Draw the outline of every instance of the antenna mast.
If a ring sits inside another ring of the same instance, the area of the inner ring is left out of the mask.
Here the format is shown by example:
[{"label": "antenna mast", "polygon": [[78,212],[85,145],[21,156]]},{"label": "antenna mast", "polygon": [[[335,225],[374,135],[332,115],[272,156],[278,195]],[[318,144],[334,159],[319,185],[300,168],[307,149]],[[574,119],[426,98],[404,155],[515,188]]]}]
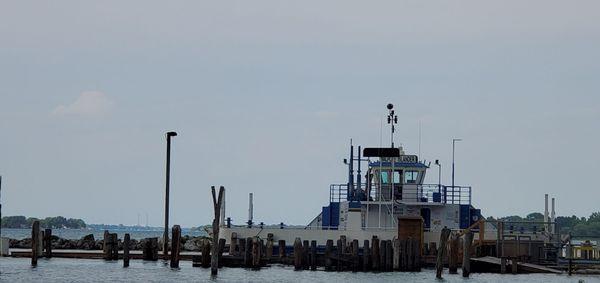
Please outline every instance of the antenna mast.
[{"label": "antenna mast", "polygon": [[397,123],[397,115],[395,115],[395,111],[393,109],[394,105],[390,103],[387,106],[388,111],[389,109],[389,113],[387,119],[388,124],[392,125],[391,126],[391,147],[394,148],[394,138],[395,126]]}]

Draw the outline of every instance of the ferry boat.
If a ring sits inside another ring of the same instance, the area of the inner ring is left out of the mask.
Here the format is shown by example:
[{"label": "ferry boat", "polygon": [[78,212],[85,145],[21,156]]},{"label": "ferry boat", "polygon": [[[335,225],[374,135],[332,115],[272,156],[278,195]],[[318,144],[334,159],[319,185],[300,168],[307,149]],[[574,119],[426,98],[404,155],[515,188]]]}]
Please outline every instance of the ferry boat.
[{"label": "ferry boat", "polygon": [[[403,237],[411,237],[420,239],[422,243],[439,242],[441,232],[444,227],[460,233],[466,229],[476,230],[474,238],[479,241],[485,240],[495,246],[499,237],[504,238],[505,231],[498,232],[498,226],[483,221],[481,210],[472,204],[472,187],[460,185],[425,184],[424,179],[432,163],[426,163],[416,155],[406,154],[402,147],[394,147],[393,136],[397,119],[392,104],[388,104],[388,122],[391,126],[391,147],[358,147],[356,152],[354,145],[350,145],[349,157],[345,162],[348,167],[348,178],[345,183],[329,185],[329,200],[325,201],[321,211],[306,226],[290,228],[282,224],[276,227],[253,223],[252,193],[249,202],[249,220],[245,225],[233,226],[230,218],[226,218],[224,208],[221,213],[220,237],[225,239],[255,237],[266,238],[271,236],[274,241],[285,240],[290,246],[298,236],[304,240],[316,240],[319,246],[325,245],[328,239],[336,240],[343,236],[349,241],[356,239],[361,243],[365,240],[370,240],[375,236],[382,240],[391,240]],[[544,241],[548,234],[540,233],[534,239],[530,234],[528,240]]]}]

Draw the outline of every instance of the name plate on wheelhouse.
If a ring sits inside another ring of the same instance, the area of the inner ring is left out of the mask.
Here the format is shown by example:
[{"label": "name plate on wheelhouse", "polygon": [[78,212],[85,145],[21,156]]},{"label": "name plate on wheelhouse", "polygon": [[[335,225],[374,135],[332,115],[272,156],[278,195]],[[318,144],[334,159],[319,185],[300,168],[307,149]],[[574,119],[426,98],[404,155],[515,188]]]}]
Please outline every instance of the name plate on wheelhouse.
[{"label": "name plate on wheelhouse", "polygon": [[418,163],[418,157],[415,155],[402,155],[398,157],[398,162],[403,163]]}]

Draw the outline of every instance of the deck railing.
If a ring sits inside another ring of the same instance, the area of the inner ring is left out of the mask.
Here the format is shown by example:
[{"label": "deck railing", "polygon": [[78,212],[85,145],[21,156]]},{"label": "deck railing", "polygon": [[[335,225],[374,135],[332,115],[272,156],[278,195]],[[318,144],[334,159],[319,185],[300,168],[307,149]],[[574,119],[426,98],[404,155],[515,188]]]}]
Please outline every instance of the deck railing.
[{"label": "deck railing", "polygon": [[[419,185],[411,184],[405,184],[401,189],[399,184],[393,185],[396,189],[393,196],[394,200],[402,202],[433,203],[460,204],[471,204],[472,190],[471,186],[449,186],[434,184],[423,184]],[[370,188],[370,192],[366,193],[367,185],[362,183],[359,189],[356,183],[352,186],[357,189],[358,194],[369,195],[369,201],[392,201],[391,184],[382,185],[382,190],[379,190],[374,186]],[[347,184],[332,184],[330,187],[330,202],[339,202],[348,200],[349,189]],[[379,195],[381,191],[386,191],[390,192],[389,194]]]}]

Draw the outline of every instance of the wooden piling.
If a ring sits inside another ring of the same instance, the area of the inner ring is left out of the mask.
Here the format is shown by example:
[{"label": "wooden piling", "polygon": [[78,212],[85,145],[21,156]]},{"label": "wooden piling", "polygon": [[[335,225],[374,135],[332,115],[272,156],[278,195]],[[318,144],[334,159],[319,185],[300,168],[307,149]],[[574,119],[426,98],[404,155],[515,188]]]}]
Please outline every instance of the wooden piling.
[{"label": "wooden piling", "polygon": [[245,241],[244,258],[244,266],[247,267],[251,267],[252,265],[252,254],[253,244],[253,240],[251,237],[247,237]]},{"label": "wooden piling", "polygon": [[377,237],[373,237],[372,240],[372,261],[371,259],[372,265],[372,270],[376,271],[380,269],[380,245],[379,240]]},{"label": "wooden piling", "polygon": [[243,258],[245,257],[246,243],[246,239],[244,238],[238,238],[238,255],[242,257]]},{"label": "wooden piling", "polygon": [[317,242],[316,240],[312,240],[310,244],[310,269],[314,271],[317,267]]},{"label": "wooden piling", "polygon": [[212,230],[213,234],[212,236],[213,240],[213,244],[211,254],[211,275],[217,275],[219,263],[218,262],[219,258],[218,257],[219,245],[218,245],[220,213],[221,213],[221,208],[223,201],[224,187],[220,186],[218,194],[218,198],[216,192],[214,185],[211,188],[213,203],[214,213],[214,217],[212,225]]},{"label": "wooden piling", "polygon": [[209,240],[205,239],[203,242],[202,250],[201,253],[201,257],[202,267],[206,268],[210,267],[210,263],[211,259],[210,255],[211,247],[211,243]]},{"label": "wooden piling", "polygon": [[[145,260],[149,260],[154,261],[158,260],[158,238],[154,237],[155,238],[148,238],[144,239],[143,244],[143,259]],[[112,238],[109,235],[108,238]]]},{"label": "wooden piling", "polygon": [[266,249],[265,256],[268,262],[272,257],[273,255],[274,240],[273,242],[273,234],[271,233],[270,232],[267,236]]},{"label": "wooden piling", "polygon": [[174,225],[172,228],[172,234],[171,239],[172,241],[171,246],[170,263],[170,267],[173,268],[179,268],[179,263],[180,245],[181,233],[181,229],[179,225]]},{"label": "wooden piling", "polygon": [[294,242],[294,247],[293,245],[294,251],[294,255],[293,253],[294,259],[294,266],[295,270],[301,270],[302,268],[302,242],[300,238],[296,238]]},{"label": "wooden piling", "polygon": [[346,253],[347,251],[347,237],[345,235],[341,235],[340,237],[342,248],[343,253]]},{"label": "wooden piling", "polygon": [[436,278],[440,279],[442,278],[443,266],[443,259],[446,252],[446,244],[451,231],[448,228],[444,227],[441,232],[440,234],[440,238],[439,247],[437,254],[436,267]]},{"label": "wooden piling", "polygon": [[396,270],[400,270],[400,240],[398,239],[394,239],[393,242],[393,270],[398,271]]},{"label": "wooden piling", "polygon": [[364,240],[363,249],[363,271],[365,271],[365,272],[371,269],[371,258],[370,245],[369,240]]},{"label": "wooden piling", "polygon": [[507,259],[504,257],[501,258],[500,272],[501,274],[505,274],[506,273]]},{"label": "wooden piling", "polygon": [[125,233],[123,240],[123,267],[129,267],[130,255],[129,250],[130,242],[130,235],[129,233]]},{"label": "wooden piling", "polygon": [[406,241],[406,250],[405,248],[406,254],[406,259],[407,261],[406,266],[406,270],[409,271],[414,271],[415,269],[415,255],[414,244],[414,239],[410,238],[409,237]]},{"label": "wooden piling", "polygon": [[385,240],[381,240],[380,243],[380,251],[379,249],[380,255],[380,271],[386,271],[387,267],[387,241]]},{"label": "wooden piling", "polygon": [[448,260],[449,274],[457,274],[457,268],[459,257],[458,253],[459,249],[460,239],[456,233],[452,233],[450,237],[449,246]]},{"label": "wooden piling", "polygon": [[231,235],[231,237],[229,249],[229,255],[238,255],[237,250],[238,241],[237,234],[236,232],[232,232]]},{"label": "wooden piling", "polygon": [[343,269],[343,265],[344,247],[343,242],[340,237],[340,239],[337,240],[337,254],[336,259],[337,271],[342,271]]},{"label": "wooden piling", "polygon": [[252,268],[255,269],[259,269],[260,267],[261,250],[260,245],[260,241],[258,237],[254,237],[252,243]]},{"label": "wooden piling", "polygon": [[386,243],[386,266],[385,270],[388,271],[392,271],[393,269],[393,244],[391,240],[387,240]]},{"label": "wooden piling", "polygon": [[462,273],[463,277],[469,277],[470,273],[470,264],[471,252],[471,248],[473,237],[473,232],[469,231],[464,235],[463,256],[462,269]]},{"label": "wooden piling", "polygon": [[511,268],[512,274],[517,274],[518,272],[518,265],[517,258],[512,258],[511,261]]},{"label": "wooden piling", "polygon": [[405,239],[403,239],[399,241],[400,251],[400,270],[403,271],[408,271],[409,269],[408,262],[408,258],[409,256],[407,251],[407,247],[408,241]]},{"label": "wooden piling", "polygon": [[44,249],[44,254],[46,258],[51,258],[52,256],[52,229],[48,228],[46,228],[44,234],[44,239],[43,243]]},{"label": "wooden piling", "polygon": [[37,220],[33,222],[32,227],[32,240],[31,245],[32,243],[31,256],[31,265],[35,267],[36,265],[37,267],[37,261],[39,250],[39,243],[40,239],[39,238],[40,234],[40,230],[39,221],[38,222]]},{"label": "wooden piling", "polygon": [[420,239],[413,239],[412,245],[413,243],[414,261],[413,259],[414,264],[413,271],[421,272],[421,244]]},{"label": "wooden piling", "polygon": [[325,270],[327,271],[331,271],[332,269],[332,259],[333,245],[333,241],[332,239],[328,239],[326,242],[325,250],[324,254],[325,260]]},{"label": "wooden piling", "polygon": [[218,266],[220,269],[223,265],[222,259],[226,244],[226,239],[222,238],[220,238],[218,244]]},{"label": "wooden piling", "polygon": [[303,242],[302,255],[302,266],[304,270],[308,270],[309,268],[309,260],[310,262],[309,253],[310,248],[309,246],[309,242],[308,240],[304,240]]},{"label": "wooden piling", "polygon": [[352,259],[352,264],[353,272],[355,272],[359,271],[360,266],[359,265],[359,253],[358,255],[359,248],[359,244],[357,239],[354,239],[352,242],[352,255],[351,253]]},{"label": "wooden piling", "polygon": [[111,244],[110,248],[112,249],[111,252],[111,257],[110,255],[111,260],[118,260],[119,258],[118,249],[119,251],[118,242],[118,237],[117,233],[112,233],[110,237],[111,237]]},{"label": "wooden piling", "polygon": [[109,247],[110,244],[109,243],[111,239],[110,238],[110,234],[108,230],[104,230],[103,239],[103,258],[106,260],[110,260],[110,253],[111,249]]},{"label": "wooden piling", "polygon": [[286,244],[285,240],[279,240],[278,243],[278,251],[280,260],[283,260],[286,256]]}]

